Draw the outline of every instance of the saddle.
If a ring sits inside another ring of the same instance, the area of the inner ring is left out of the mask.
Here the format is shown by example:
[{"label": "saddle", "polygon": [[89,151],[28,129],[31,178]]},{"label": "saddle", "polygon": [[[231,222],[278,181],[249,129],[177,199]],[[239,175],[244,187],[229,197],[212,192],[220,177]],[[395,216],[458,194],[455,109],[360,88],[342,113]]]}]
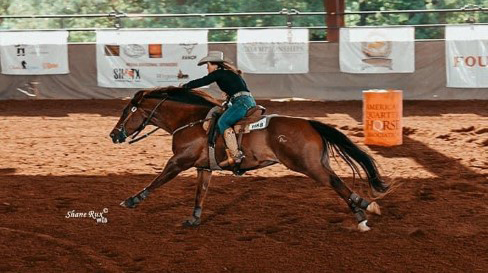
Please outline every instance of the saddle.
[{"label": "saddle", "polygon": [[[266,117],[264,115],[266,108],[258,104],[257,106],[250,108],[247,112],[244,118],[237,122],[233,127],[234,131],[238,134],[243,133],[243,134],[248,133],[253,130],[262,129],[259,125],[250,126]],[[208,134],[210,134],[210,129],[214,128],[211,128],[210,123],[215,124],[221,114],[221,107],[214,107],[208,112],[206,119],[208,119],[203,125],[203,127]]]},{"label": "saddle", "polygon": [[264,114],[266,110],[263,106],[259,105],[256,106],[251,108],[247,111],[247,112],[245,117],[236,123],[233,127],[236,134],[243,134],[248,133],[252,130],[250,125],[262,119]]},{"label": "saddle", "polygon": [[[267,111],[263,106],[258,105],[247,110],[246,116],[235,124],[232,129],[236,132],[239,150],[241,148],[242,138],[243,134],[247,134],[254,130],[263,129],[267,127],[269,120],[273,115],[269,116],[262,115]],[[209,156],[209,166],[211,170],[223,170],[217,163],[215,156],[215,147],[218,134],[216,128],[217,121],[220,117],[222,113],[222,109],[219,107],[214,107],[209,112],[207,116],[210,119],[202,125],[208,134]],[[240,170],[237,165],[233,172],[238,175],[241,175],[246,171]]]}]

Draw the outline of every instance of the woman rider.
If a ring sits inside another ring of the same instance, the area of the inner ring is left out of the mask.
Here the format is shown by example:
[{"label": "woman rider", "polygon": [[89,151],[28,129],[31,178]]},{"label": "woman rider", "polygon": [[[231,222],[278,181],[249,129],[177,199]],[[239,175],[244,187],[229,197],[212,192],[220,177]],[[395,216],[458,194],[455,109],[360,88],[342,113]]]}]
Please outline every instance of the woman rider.
[{"label": "woman rider", "polygon": [[209,51],[208,55],[198,62],[198,66],[205,64],[207,65],[208,75],[198,79],[193,80],[181,86],[190,89],[205,86],[210,84],[216,82],[220,89],[227,94],[228,107],[221,116],[217,123],[219,133],[223,135],[227,148],[227,153],[228,159],[220,164],[222,166],[239,164],[244,157],[243,153],[239,151],[235,132],[232,127],[236,122],[242,119],[250,108],[257,105],[249,90],[244,80],[241,75],[243,73],[228,62],[224,60],[223,52],[219,51]]}]

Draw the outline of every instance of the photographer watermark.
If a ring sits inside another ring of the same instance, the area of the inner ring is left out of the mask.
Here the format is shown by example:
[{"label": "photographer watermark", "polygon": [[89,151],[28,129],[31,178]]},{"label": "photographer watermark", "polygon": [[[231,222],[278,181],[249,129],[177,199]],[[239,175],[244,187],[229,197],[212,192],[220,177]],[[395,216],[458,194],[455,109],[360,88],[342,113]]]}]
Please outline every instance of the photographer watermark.
[{"label": "photographer watermark", "polygon": [[66,213],[65,218],[87,218],[96,220],[96,223],[102,223],[104,224],[108,222],[108,220],[106,216],[103,215],[108,213],[108,208],[103,208],[103,210],[101,211],[96,211],[92,210],[88,212],[79,212],[75,210],[71,210]]}]

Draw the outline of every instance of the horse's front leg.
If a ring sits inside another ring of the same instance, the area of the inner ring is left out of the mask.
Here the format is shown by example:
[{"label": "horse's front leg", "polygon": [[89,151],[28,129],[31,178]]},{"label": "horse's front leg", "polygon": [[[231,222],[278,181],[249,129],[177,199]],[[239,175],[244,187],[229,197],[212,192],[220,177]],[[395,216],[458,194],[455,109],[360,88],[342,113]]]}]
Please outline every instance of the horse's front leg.
[{"label": "horse's front leg", "polygon": [[148,197],[148,195],[154,191],[157,188],[172,180],[174,178],[181,172],[191,167],[191,164],[178,164],[178,162],[186,162],[180,158],[173,156],[167,163],[161,174],[156,177],[148,186],[138,193],[128,198],[120,203],[121,206],[129,208],[134,208],[141,202]]},{"label": "horse's front leg", "polygon": [[185,221],[182,225],[189,227],[194,227],[199,225],[201,221],[201,216],[204,199],[205,199],[208,189],[212,174],[211,170],[205,170],[199,169],[197,178],[198,182],[196,191],[195,202],[195,206],[191,218]]}]

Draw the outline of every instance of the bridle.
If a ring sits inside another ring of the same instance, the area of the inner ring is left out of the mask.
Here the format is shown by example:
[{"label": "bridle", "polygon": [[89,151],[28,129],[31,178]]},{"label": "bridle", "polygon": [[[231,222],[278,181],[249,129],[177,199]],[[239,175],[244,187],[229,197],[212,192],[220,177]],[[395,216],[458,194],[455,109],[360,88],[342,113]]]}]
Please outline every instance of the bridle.
[{"label": "bridle", "polygon": [[[140,140],[160,129],[161,128],[157,127],[150,132],[138,138],[136,138],[144,129],[149,123],[153,117],[160,105],[161,105],[169,98],[167,97],[166,97],[160,101],[153,109],[151,112],[145,119],[132,135],[132,140],[128,142],[130,144]],[[138,110],[138,106],[132,106],[130,110],[130,112],[121,124],[116,130],[117,130],[123,134],[124,138],[128,138],[127,131],[125,127],[126,124],[132,115]]]},{"label": "bridle", "polygon": [[[145,128],[153,117],[156,111],[159,107],[163,103],[169,98],[166,97],[160,101],[154,108],[148,116],[132,135],[132,139],[127,143],[131,144],[139,141],[147,137],[155,132],[161,128],[157,127],[151,131],[139,137],[137,137]],[[137,106],[133,106],[130,110],[130,112],[121,124],[119,128],[115,128],[123,134],[124,138],[128,138],[127,132],[125,128],[125,125],[129,119],[137,110]],[[187,128],[192,127],[197,124],[202,123],[212,118],[206,118],[197,121],[191,122],[185,125],[181,126],[174,130],[171,134],[173,135],[177,132]]]}]

